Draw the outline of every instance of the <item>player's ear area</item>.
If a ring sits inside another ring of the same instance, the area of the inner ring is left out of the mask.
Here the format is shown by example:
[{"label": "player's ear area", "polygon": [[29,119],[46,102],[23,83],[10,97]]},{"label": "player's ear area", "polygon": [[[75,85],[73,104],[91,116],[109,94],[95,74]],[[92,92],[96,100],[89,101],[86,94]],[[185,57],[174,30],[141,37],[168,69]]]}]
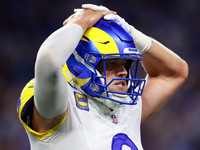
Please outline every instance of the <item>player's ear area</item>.
[{"label": "player's ear area", "polygon": [[100,74],[103,70],[102,71],[103,67],[103,60],[100,60],[100,61],[95,68],[97,69],[98,72],[99,70]]},{"label": "player's ear area", "polygon": [[99,71],[99,70],[101,67],[100,62],[102,61],[100,61],[95,68]]},{"label": "player's ear area", "polygon": [[100,60],[96,67],[96,69],[99,71],[102,67],[103,69],[102,65],[103,67],[103,60]]}]

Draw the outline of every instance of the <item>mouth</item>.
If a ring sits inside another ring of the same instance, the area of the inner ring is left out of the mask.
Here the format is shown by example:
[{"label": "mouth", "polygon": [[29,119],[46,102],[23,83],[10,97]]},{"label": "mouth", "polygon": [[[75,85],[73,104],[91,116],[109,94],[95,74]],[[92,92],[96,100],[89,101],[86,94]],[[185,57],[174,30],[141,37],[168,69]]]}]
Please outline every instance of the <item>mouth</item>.
[{"label": "mouth", "polygon": [[127,82],[124,80],[115,80],[115,82],[114,82],[110,85],[109,86],[109,90],[112,91],[118,92],[127,93]]},{"label": "mouth", "polygon": [[125,88],[126,85],[126,81],[120,81],[116,83],[115,82],[115,86],[116,86],[120,88]]}]

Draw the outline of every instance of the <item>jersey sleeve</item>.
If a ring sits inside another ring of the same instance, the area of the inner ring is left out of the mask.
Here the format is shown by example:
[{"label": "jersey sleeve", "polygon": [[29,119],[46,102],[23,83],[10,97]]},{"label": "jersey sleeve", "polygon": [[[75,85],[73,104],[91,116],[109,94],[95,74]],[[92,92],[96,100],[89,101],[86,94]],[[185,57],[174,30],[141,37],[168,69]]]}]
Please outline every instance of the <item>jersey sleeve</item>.
[{"label": "jersey sleeve", "polygon": [[58,128],[62,125],[66,117],[66,115],[64,118],[60,123],[51,129],[44,133],[39,133],[35,131],[34,130],[31,126],[30,123],[33,111],[34,103],[34,79],[33,79],[29,81],[23,89],[20,96],[18,100],[17,106],[17,110],[18,116],[20,120],[20,121],[26,130],[36,138],[39,140],[43,141],[46,138],[50,136],[55,132],[56,132]]},{"label": "jersey sleeve", "polygon": [[17,112],[21,122],[25,123],[25,119],[22,120],[23,116],[23,113],[25,112],[22,111],[26,104],[27,106],[28,102],[29,104],[34,95],[34,87],[33,89],[34,85],[34,79],[33,79],[29,81],[23,89],[18,100],[17,107]]}]

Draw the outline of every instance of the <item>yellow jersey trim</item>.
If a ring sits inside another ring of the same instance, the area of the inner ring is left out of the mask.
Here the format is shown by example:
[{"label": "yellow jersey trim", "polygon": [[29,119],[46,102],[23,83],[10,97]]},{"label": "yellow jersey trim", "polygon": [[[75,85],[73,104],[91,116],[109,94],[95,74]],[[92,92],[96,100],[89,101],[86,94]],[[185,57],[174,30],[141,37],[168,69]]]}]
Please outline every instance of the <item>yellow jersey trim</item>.
[{"label": "yellow jersey trim", "polygon": [[40,133],[35,131],[28,126],[22,121],[21,121],[24,126],[28,132],[32,134],[33,136],[42,141],[43,141],[45,137],[47,137],[51,135],[62,125],[66,118],[67,114],[66,112],[66,114],[62,121],[57,125],[51,129],[43,133]]},{"label": "yellow jersey trim", "polygon": [[66,118],[67,114],[66,112],[66,114],[62,121],[57,125],[51,129],[47,131],[44,133],[40,133],[35,131],[28,126],[26,124],[22,119],[21,117],[22,113],[22,111],[25,105],[34,95],[34,80],[31,80],[31,81],[27,83],[27,84],[22,91],[19,101],[20,101],[20,103],[17,110],[19,117],[20,120],[23,125],[27,131],[33,135],[33,136],[42,141],[43,141],[45,137],[52,135],[63,123]]}]

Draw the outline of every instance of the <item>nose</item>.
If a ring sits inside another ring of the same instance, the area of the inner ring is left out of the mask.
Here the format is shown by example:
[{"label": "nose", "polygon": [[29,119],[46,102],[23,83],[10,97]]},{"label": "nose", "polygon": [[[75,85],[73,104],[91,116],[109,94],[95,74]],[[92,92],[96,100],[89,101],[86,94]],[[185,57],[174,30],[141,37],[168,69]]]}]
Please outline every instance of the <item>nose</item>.
[{"label": "nose", "polygon": [[125,78],[128,73],[127,74],[127,70],[126,70],[124,65],[121,65],[116,67],[117,68],[116,71],[118,77],[120,77]]}]

